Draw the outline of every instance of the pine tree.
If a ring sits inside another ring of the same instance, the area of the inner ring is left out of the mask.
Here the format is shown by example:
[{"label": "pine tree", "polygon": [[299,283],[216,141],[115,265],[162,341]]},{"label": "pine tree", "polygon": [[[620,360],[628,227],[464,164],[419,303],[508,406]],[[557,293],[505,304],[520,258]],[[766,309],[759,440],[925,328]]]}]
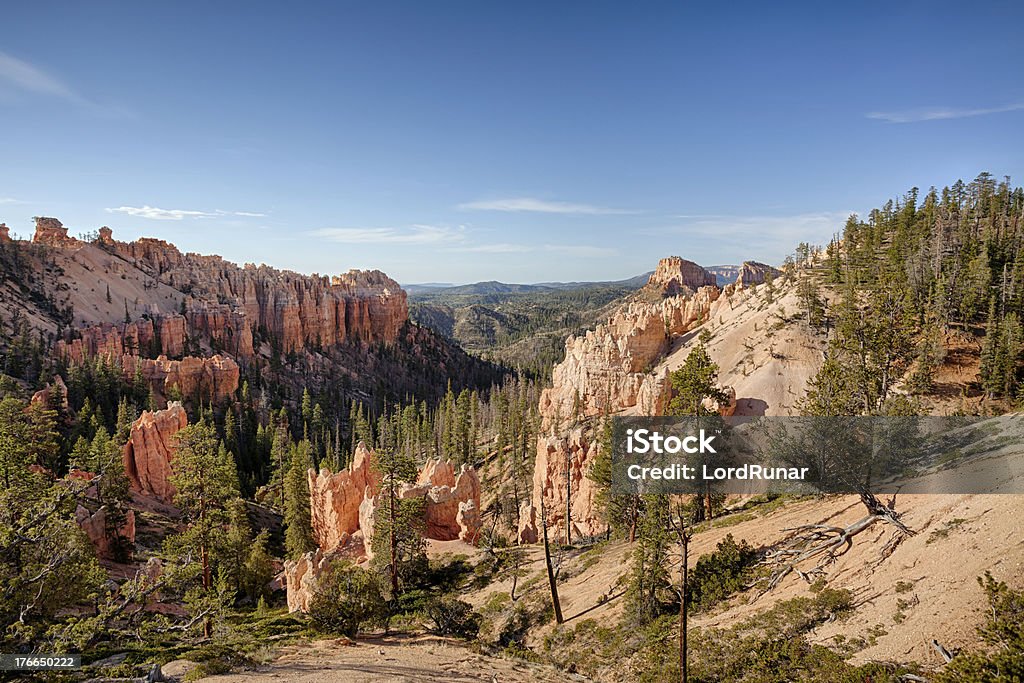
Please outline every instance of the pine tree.
[{"label": "pine tree", "polygon": [[648,624],[663,612],[665,607],[664,596],[670,587],[667,565],[670,540],[668,529],[668,520],[669,505],[667,496],[658,494],[644,495],[644,516],[633,558],[625,598],[626,613],[634,624],[640,626]]},{"label": "pine tree", "polygon": [[384,448],[377,450],[373,465],[382,479],[377,498],[379,502],[374,525],[372,543],[375,565],[387,572],[390,580],[391,596],[394,600],[401,594],[403,586],[409,579],[423,569],[425,561],[425,547],[423,537],[424,511],[422,498],[400,499],[399,494],[402,483],[414,480],[417,474],[416,462],[411,455],[398,449]]},{"label": "pine tree", "polygon": [[79,528],[75,518],[77,488],[54,481],[50,475],[30,469],[31,465],[55,460],[58,449],[58,433],[54,412],[38,406],[33,407],[13,398],[0,399],[0,587],[0,623],[7,625],[19,624],[19,628],[6,628],[0,635],[0,648],[10,651],[36,646],[42,639],[41,627],[58,612],[94,599],[106,577],[96,561],[93,548]]},{"label": "pine tree", "polygon": [[312,535],[309,486],[307,473],[312,466],[309,441],[304,440],[291,447],[291,458],[284,484],[285,490],[285,509],[284,516],[286,553],[289,558],[295,559],[316,547]]},{"label": "pine tree", "polygon": [[705,398],[720,401],[725,400],[725,394],[717,388],[718,366],[711,359],[704,342],[699,341],[691,351],[681,367],[671,373],[669,380],[673,390],[673,396],[668,405],[668,414],[679,416],[690,416],[707,415],[712,413],[703,404]]},{"label": "pine tree", "polygon": [[[174,472],[169,479],[176,489],[175,503],[181,510],[186,529],[168,543],[178,557],[198,557],[201,575],[201,588],[204,599],[219,599],[221,592],[214,583],[213,564],[218,547],[224,537],[224,526],[230,523],[229,506],[231,501],[238,498],[238,480],[233,458],[217,441],[215,429],[210,425],[201,423],[188,426],[175,434],[176,449]],[[208,637],[212,632],[212,621],[208,616],[203,619],[204,633]],[[204,611],[213,612],[212,607],[204,606]]]}]

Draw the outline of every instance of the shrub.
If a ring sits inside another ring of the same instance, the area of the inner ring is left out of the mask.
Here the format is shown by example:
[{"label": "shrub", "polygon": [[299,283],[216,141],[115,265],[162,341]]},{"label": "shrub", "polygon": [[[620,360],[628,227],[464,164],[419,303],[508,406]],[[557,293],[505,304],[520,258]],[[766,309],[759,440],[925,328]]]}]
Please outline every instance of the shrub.
[{"label": "shrub", "polygon": [[387,604],[382,594],[378,575],[353,566],[342,566],[331,569],[321,581],[310,603],[309,614],[314,627],[319,631],[354,637],[363,625],[379,625],[387,618]]},{"label": "shrub", "polygon": [[940,682],[985,683],[1000,681],[1024,680],[1024,591],[1014,591],[1005,583],[994,579],[987,571],[985,577],[978,580],[987,597],[989,605],[987,621],[977,630],[983,641],[993,647],[989,653],[970,652],[957,655],[935,680]]},{"label": "shrub", "polygon": [[480,615],[475,612],[470,604],[452,597],[442,597],[433,601],[427,608],[427,614],[435,626],[435,632],[440,635],[451,635],[468,639],[476,637],[480,628]]},{"label": "shrub", "polygon": [[730,533],[717,546],[714,552],[699,559],[689,577],[688,589],[691,608],[695,611],[706,610],[732,594],[743,589],[748,578],[749,570],[757,561],[758,553],[747,541],[741,540],[738,544]]}]

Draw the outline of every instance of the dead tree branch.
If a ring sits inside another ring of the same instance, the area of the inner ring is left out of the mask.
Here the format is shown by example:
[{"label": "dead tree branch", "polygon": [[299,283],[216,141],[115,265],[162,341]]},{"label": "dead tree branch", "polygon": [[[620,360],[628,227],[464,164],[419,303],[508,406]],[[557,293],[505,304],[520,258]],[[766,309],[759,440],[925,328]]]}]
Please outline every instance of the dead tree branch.
[{"label": "dead tree branch", "polygon": [[783,530],[791,532],[765,554],[764,563],[775,568],[768,580],[767,586],[762,593],[772,590],[790,573],[794,573],[809,583],[824,574],[826,568],[835,562],[852,548],[853,538],[878,523],[888,524],[894,527],[893,535],[880,551],[880,562],[889,557],[903,540],[915,533],[901,521],[901,514],[895,510],[895,496],[886,505],[868,491],[861,491],[860,497],[868,512],[867,516],[845,527],[822,524],[811,524]]}]

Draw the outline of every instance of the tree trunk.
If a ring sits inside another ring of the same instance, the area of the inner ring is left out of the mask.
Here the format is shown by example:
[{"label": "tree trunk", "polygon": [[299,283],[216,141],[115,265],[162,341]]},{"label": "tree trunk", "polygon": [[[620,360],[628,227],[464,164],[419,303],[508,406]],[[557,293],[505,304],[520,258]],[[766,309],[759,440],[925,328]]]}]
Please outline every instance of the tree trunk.
[{"label": "tree trunk", "polygon": [[389,514],[390,518],[389,531],[391,574],[392,599],[396,599],[398,594],[398,578],[397,555],[396,523],[395,504],[395,483],[392,479],[389,489],[389,493],[390,509]]},{"label": "tree trunk", "polygon": [[554,611],[557,624],[563,624],[563,618],[560,606],[554,572],[551,561],[546,520],[546,509],[542,497],[541,502],[541,510],[544,548],[546,568]]},{"label": "tree trunk", "polygon": [[679,624],[679,658],[680,674],[682,683],[688,683],[688,625],[687,608],[688,586],[688,546],[690,538],[687,532],[683,531],[681,539],[683,551],[682,559]]}]

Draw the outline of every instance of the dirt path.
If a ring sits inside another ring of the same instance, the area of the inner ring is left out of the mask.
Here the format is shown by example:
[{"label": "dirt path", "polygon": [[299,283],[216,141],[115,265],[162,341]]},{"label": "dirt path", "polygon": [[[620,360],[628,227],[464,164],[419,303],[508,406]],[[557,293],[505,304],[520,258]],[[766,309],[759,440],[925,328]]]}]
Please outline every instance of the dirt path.
[{"label": "dirt path", "polygon": [[412,637],[362,638],[353,643],[344,639],[319,641],[306,645],[289,646],[282,649],[275,661],[265,667],[202,679],[218,683],[242,683],[250,681],[269,681],[293,683],[313,683],[341,681],[352,683],[400,681],[418,682],[443,681],[450,683],[501,682],[560,682],[566,680],[566,675],[552,668],[509,658],[476,654],[459,643],[429,636]]}]

